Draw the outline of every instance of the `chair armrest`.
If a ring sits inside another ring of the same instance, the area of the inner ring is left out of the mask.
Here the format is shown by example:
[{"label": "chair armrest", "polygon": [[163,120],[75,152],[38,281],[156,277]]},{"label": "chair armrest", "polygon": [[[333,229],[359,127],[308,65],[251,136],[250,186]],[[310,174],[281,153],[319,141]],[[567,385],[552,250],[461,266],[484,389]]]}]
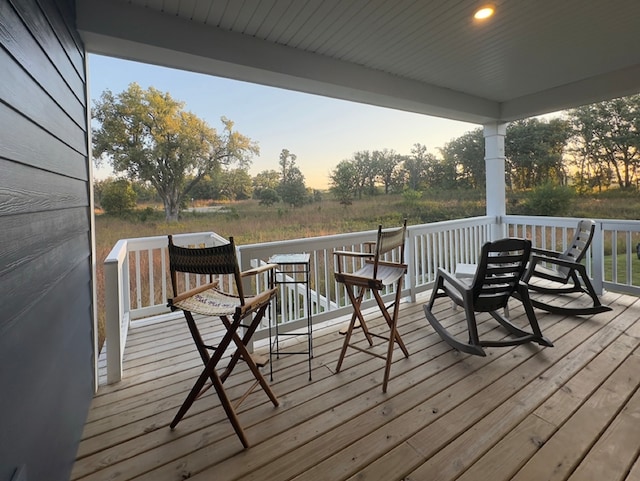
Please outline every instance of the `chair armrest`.
[{"label": "chair armrest", "polygon": [[210,283],[204,284],[200,286],[191,289],[182,293],[177,296],[168,299],[168,307],[172,307],[176,303],[193,296],[201,292],[218,287],[218,282],[217,280]]},{"label": "chair armrest", "polygon": [[447,283],[453,287],[462,295],[464,295],[464,291],[468,290],[468,286],[461,281],[461,280],[457,278],[452,274],[441,267],[439,267],[437,273],[435,285],[438,285],[438,281],[437,277],[443,278]]},{"label": "chair armrest", "polygon": [[354,286],[362,287],[366,287],[379,290],[384,287],[381,280],[369,277],[365,277],[348,273],[343,273],[337,272],[334,274],[337,282]]},{"label": "chair armrest", "polygon": [[564,267],[573,268],[582,264],[566,259],[562,259],[555,257],[549,257],[533,255],[531,258],[531,268],[535,267],[536,264],[543,263],[548,263]]},{"label": "chair armrest", "polygon": [[247,270],[240,273],[241,277],[244,277],[252,275],[257,275],[263,272],[277,268],[277,264],[266,264],[258,267]]},{"label": "chair armrest", "polygon": [[408,265],[404,263],[399,262],[385,261],[382,260],[378,261],[378,266],[386,266],[396,268],[402,268],[406,270],[408,269]]},{"label": "chair armrest", "polygon": [[375,254],[373,253],[368,252],[346,251],[334,251],[333,254],[338,257],[345,256],[349,257],[366,258],[371,258],[375,256]]},{"label": "chair armrest", "polygon": [[373,253],[373,251],[377,243],[376,241],[367,241],[362,244],[367,247],[369,253]]},{"label": "chair armrest", "polygon": [[537,254],[545,257],[558,258],[561,254],[560,252],[542,249],[540,248],[536,248],[532,247],[531,249],[531,253],[533,254]]},{"label": "chair armrest", "polygon": [[437,275],[442,277],[448,282],[455,284],[460,284],[458,279],[452,274],[447,271],[441,267],[439,267],[437,273]]},{"label": "chair armrest", "polygon": [[346,257],[365,259],[373,259],[376,255],[372,253],[352,251],[334,251],[333,253],[337,260],[337,265],[338,273],[342,273],[345,263],[342,259]]},{"label": "chair armrest", "polygon": [[245,312],[256,309],[262,305],[270,300],[276,293],[277,289],[275,288],[271,288],[257,294],[246,300],[245,304],[241,308],[243,312]]}]

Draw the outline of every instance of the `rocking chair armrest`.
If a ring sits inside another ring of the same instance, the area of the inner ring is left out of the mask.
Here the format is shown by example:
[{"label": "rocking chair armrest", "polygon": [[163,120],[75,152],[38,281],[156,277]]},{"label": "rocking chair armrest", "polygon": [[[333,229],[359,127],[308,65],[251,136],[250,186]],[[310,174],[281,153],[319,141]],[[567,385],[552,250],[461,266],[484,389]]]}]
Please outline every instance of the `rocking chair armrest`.
[{"label": "rocking chair armrest", "polygon": [[[439,266],[437,273],[437,276],[444,278],[445,281],[454,287],[462,294],[463,290],[467,287],[461,283],[459,279],[455,277],[455,276]],[[436,279],[436,286],[437,284],[437,277]]]},{"label": "rocking chair armrest", "polygon": [[182,293],[172,298],[168,298],[168,307],[172,306],[176,303],[193,296],[201,292],[218,287],[218,280],[198,286]]},{"label": "rocking chair armrest", "polygon": [[531,254],[537,254],[544,257],[557,258],[561,255],[561,253],[556,251],[549,250],[538,248],[532,247],[531,250]]},{"label": "rocking chair armrest", "polygon": [[582,266],[582,264],[570,260],[553,257],[549,257],[533,255],[531,258],[531,269],[533,269],[536,264],[543,263],[548,263],[563,267],[574,268],[578,266]]},{"label": "rocking chair armrest", "polygon": [[254,276],[267,271],[277,268],[277,264],[266,264],[255,268],[249,269],[240,273],[241,277]]}]

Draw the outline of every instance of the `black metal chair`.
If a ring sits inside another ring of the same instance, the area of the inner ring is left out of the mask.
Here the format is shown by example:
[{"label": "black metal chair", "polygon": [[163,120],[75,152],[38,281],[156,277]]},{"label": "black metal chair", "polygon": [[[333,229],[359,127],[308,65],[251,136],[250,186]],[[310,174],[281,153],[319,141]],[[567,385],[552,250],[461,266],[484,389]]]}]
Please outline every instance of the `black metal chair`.
[{"label": "black metal chair", "polygon": [[[236,414],[237,407],[257,385],[261,386],[275,407],[279,402],[247,349],[251,337],[260,323],[271,300],[277,294],[273,284],[273,271],[277,265],[269,264],[240,273],[236,255],[236,250],[232,237],[226,245],[200,248],[174,246],[173,239],[169,234],[168,245],[171,279],[174,297],[168,300],[168,306],[173,310],[182,309],[204,368],[169,427],[174,429],[196,399],[211,386],[205,386],[209,378],[233,427],[245,448],[250,447]],[[245,361],[256,380],[244,395],[233,406],[223,385],[240,359]],[[193,314],[220,318],[226,330],[216,346],[205,344]],[[242,278],[258,275],[268,276],[267,288],[253,296],[244,295]],[[209,283],[179,293],[178,272],[208,276]],[[213,276],[232,274],[233,281],[227,291],[223,290]],[[227,366],[219,374],[217,369],[229,345],[236,347]],[[238,333],[244,328],[242,338]]]},{"label": "black metal chair", "polygon": [[[403,278],[407,270],[407,266],[404,262],[404,247],[406,228],[406,218],[402,226],[395,229],[383,230],[381,224],[378,229],[377,239],[375,243],[369,243],[370,252],[336,251],[337,264],[336,281],[345,285],[346,290],[353,307],[353,313],[348,328],[344,331],[345,337],[335,372],[340,371],[348,346],[386,361],[382,387],[383,392],[386,392],[389,378],[393,352],[396,343],[407,358],[409,354],[397,330],[397,325]],[[363,298],[368,290],[372,293],[389,328],[389,335],[374,333],[369,330],[361,310]],[[382,355],[370,349],[363,348],[351,342],[354,329],[361,328],[370,348],[374,346],[373,337],[387,341],[386,355]],[[346,258],[357,258],[364,259],[364,264],[352,274],[344,270]],[[396,288],[393,302],[387,306],[382,298],[382,293],[385,288],[392,285]],[[397,250],[397,261],[385,260],[385,254]]]},{"label": "black metal chair", "polygon": [[578,223],[572,240],[567,249],[562,252],[533,248],[529,266],[523,280],[529,285],[529,289],[540,293],[558,296],[569,293],[583,293],[590,297],[592,306],[565,307],[542,301],[532,297],[531,301],[534,306],[546,311],[559,314],[580,315],[587,315],[599,313],[611,310],[608,306],[602,305],[592,285],[582,261],[591,243],[595,229],[595,221],[587,219],[583,219]]},{"label": "black metal chair", "polygon": [[[532,342],[551,347],[552,343],[542,335],[532,306],[529,299],[527,287],[522,278],[530,255],[531,245],[530,240],[509,238],[485,243],[482,248],[479,262],[474,277],[458,278],[439,267],[430,302],[424,306],[425,316],[442,339],[459,351],[482,356],[486,355],[482,347],[495,346],[509,346]],[[457,305],[464,309],[467,323],[469,338],[468,342],[463,342],[452,336],[432,312],[436,298],[448,297]],[[479,338],[475,313],[487,312],[503,326],[513,337],[499,340],[483,340]],[[506,307],[509,300],[516,293],[524,306],[525,313],[531,328],[530,332],[521,329],[512,323],[510,319],[498,312]]]}]

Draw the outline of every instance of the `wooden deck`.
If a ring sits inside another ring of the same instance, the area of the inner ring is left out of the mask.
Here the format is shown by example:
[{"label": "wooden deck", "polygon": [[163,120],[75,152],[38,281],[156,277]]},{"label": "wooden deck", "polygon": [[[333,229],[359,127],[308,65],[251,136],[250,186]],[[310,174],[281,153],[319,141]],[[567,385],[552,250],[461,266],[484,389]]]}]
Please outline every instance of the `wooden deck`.
[{"label": "wooden deck", "polygon": [[[254,393],[242,405],[238,414],[253,447],[243,450],[212,389],[197,402],[173,432],[167,427],[202,367],[182,318],[131,329],[125,356],[125,378],[120,384],[101,387],[93,402],[71,479],[94,480],[300,480],[513,480],[640,481],[640,299],[607,292],[603,299],[614,311],[584,318],[564,317],[537,312],[543,332],[556,346],[550,349],[528,344],[512,348],[489,348],[487,357],[462,355],[443,343],[423,317],[423,298],[416,304],[402,304],[400,332],[412,355],[406,360],[397,348],[387,394],[381,392],[383,360],[351,350],[339,374],[333,374],[342,340],[337,324],[315,329],[312,381],[308,380],[306,357],[297,355],[274,360],[273,389],[281,403],[275,409],[261,390]],[[455,331],[464,333],[463,315],[444,300],[437,305],[445,324]],[[231,397],[237,396],[250,380],[243,365],[226,382]],[[503,333],[490,318],[481,318],[480,332],[495,337]],[[512,306],[511,317],[521,314],[522,308]]]}]

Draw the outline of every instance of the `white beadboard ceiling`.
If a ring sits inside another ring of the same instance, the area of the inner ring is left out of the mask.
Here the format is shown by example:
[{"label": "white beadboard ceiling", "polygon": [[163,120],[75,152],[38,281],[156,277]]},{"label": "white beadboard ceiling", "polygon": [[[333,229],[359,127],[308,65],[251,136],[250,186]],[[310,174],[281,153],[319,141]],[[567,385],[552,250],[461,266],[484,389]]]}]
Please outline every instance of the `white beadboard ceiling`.
[{"label": "white beadboard ceiling", "polygon": [[[514,120],[610,98],[640,92],[640,0],[498,0],[491,2],[465,0],[76,0],[77,24],[89,52],[118,57],[290,89],[477,123]],[[494,3],[497,13],[485,23],[474,22],[471,15],[481,3]]]}]

